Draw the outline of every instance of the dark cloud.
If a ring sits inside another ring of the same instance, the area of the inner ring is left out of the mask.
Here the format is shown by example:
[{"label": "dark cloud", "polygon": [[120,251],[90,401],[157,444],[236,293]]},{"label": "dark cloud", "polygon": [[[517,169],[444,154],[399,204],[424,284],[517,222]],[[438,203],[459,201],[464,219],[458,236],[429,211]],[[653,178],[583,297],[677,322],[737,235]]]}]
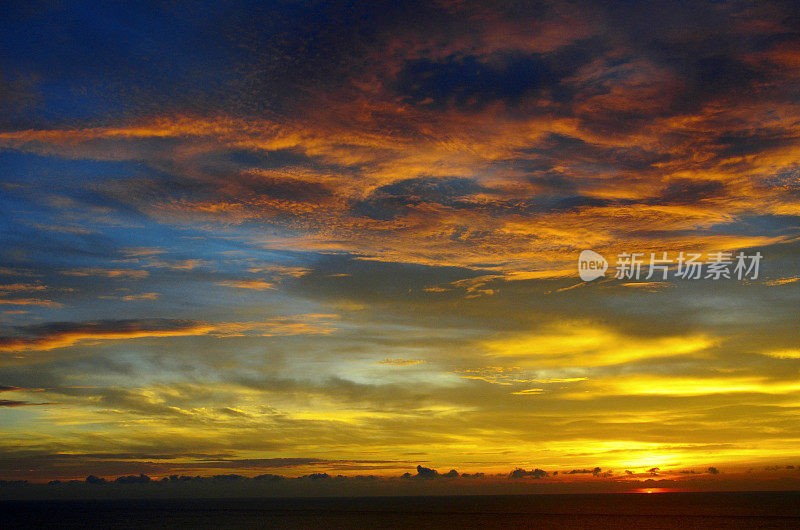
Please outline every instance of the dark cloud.
[{"label": "dark cloud", "polygon": [[143,474],[137,475],[139,476],[134,475],[124,476],[117,477],[113,482],[120,484],[145,484],[150,482],[151,480],[149,476]]},{"label": "dark cloud", "polygon": [[280,475],[270,474],[261,474],[253,477],[254,480],[261,481],[266,481],[275,482],[280,481],[286,478]]},{"label": "dark cloud", "polygon": [[693,204],[700,200],[717,198],[723,196],[726,192],[725,183],[717,181],[708,181],[689,179],[678,179],[669,183],[661,192],[658,198],[651,201],[656,204]]},{"label": "dark cloud", "polygon": [[602,470],[600,467],[596,467],[592,469],[575,469],[568,471],[564,472],[564,474],[591,474],[596,476],[600,474]]},{"label": "dark cloud", "polygon": [[688,83],[686,98],[696,104],[698,99],[715,97],[723,93],[728,93],[748,88],[758,80],[764,80],[764,76],[760,72],[741,61],[731,56],[709,56],[700,58],[688,65],[686,76]]},{"label": "dark cloud", "polygon": [[0,407],[15,407],[27,405],[31,404],[26,401],[7,400],[3,399],[4,400],[0,400]]},{"label": "dark cloud", "polygon": [[530,477],[534,479],[538,479],[547,478],[549,475],[549,473],[543,470],[537,468],[529,471],[527,471],[521,468],[517,468],[509,474],[508,479],[520,479]]},{"label": "dark cloud", "polygon": [[355,203],[352,207],[352,214],[380,220],[388,220],[409,213],[412,207],[424,204],[436,204],[448,206],[470,205],[462,199],[474,194],[488,191],[472,179],[456,177],[418,177],[413,179],[401,180],[389,185],[379,187],[366,198]]},{"label": "dark cloud", "polygon": [[435,478],[439,476],[439,474],[436,470],[418,465],[417,468],[417,473],[416,478],[427,479]]},{"label": "dark cloud", "polygon": [[313,473],[311,474],[310,474],[299,477],[299,479],[316,480],[324,480],[329,479],[332,477],[327,473]]},{"label": "dark cloud", "polygon": [[[180,451],[162,454],[143,451],[119,453],[47,453],[22,451],[0,457],[0,476],[12,475],[25,466],[34,467],[38,478],[57,476],[73,478],[82,475],[84,469],[88,469],[97,475],[105,477],[120,475],[124,478],[117,483],[138,483],[127,478],[131,476],[137,477],[143,474],[164,476],[176,474],[207,474],[207,470],[227,470],[251,474],[258,471],[283,469],[287,470],[326,467],[342,470],[379,469],[383,466],[393,467],[402,466],[408,462],[400,461],[366,460],[349,461],[301,457],[250,459],[221,457],[217,455]],[[261,473],[261,480],[270,480],[273,475]]]},{"label": "dark cloud", "polygon": [[105,320],[94,322],[56,322],[15,327],[7,331],[5,335],[0,336],[0,350],[14,351],[22,349],[47,349],[64,345],[72,345],[78,340],[83,339],[117,337],[131,337],[153,335],[190,330],[199,323],[186,320],[164,319],[150,319],[136,320]]}]

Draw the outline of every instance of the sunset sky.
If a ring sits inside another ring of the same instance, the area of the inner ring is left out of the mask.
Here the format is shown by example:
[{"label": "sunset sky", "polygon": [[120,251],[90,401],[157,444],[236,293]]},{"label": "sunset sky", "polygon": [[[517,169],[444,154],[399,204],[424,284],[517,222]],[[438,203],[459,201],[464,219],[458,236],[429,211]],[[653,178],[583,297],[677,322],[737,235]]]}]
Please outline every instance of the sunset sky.
[{"label": "sunset sky", "polygon": [[[448,0],[437,2],[92,2],[3,2],[0,13],[0,479],[42,481],[126,475],[309,474],[399,476],[423,467],[489,475],[540,468],[550,475],[522,480],[631,483],[646,479],[760,482],[773,479],[800,486],[800,19],[792,1],[579,1],[483,2]],[[623,252],[713,253],[721,251],[763,255],[757,279],[614,279],[614,257]],[[612,263],[605,278],[582,283],[576,262],[583,249],[598,251]]]}]

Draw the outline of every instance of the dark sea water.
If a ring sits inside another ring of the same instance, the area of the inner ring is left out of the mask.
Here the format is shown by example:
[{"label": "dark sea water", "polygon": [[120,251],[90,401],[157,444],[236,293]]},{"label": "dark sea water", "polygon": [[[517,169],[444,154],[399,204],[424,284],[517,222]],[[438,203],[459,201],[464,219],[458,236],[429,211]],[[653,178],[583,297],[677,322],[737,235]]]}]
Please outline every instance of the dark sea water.
[{"label": "dark sea water", "polygon": [[800,529],[800,492],[757,492],[753,493],[699,493],[482,496],[283,499],[125,500],[67,501],[0,501],[0,528],[192,528],[203,529],[240,528],[489,528],[600,529],[623,528],[661,529],[762,528]]}]

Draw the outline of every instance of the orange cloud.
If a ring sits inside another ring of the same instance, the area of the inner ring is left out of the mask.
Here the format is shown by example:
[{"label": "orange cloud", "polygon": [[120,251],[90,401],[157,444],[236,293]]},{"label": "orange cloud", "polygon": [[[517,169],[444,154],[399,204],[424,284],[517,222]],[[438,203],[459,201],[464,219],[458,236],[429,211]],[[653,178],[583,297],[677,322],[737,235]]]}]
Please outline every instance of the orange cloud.
[{"label": "orange cloud", "polygon": [[230,287],[243,289],[247,289],[260,291],[276,289],[274,283],[257,280],[227,280],[225,281],[217,282],[217,285]]},{"label": "orange cloud", "polygon": [[139,279],[145,278],[149,275],[148,271],[131,269],[114,269],[92,268],[80,268],[82,269],[67,270],[61,271],[61,274],[69,276],[78,276],[85,277],[96,276],[110,278],[116,278]]},{"label": "orange cloud", "polygon": [[311,314],[292,317],[278,317],[264,322],[232,322],[212,323],[183,320],[152,319],[148,320],[114,320],[80,323],[54,323],[24,328],[25,335],[0,337],[0,352],[44,351],[100,341],[209,335],[217,337],[230,337],[243,336],[251,334],[264,337],[286,335],[315,334],[328,334],[334,329],[324,321],[335,318],[335,315],[318,315]]}]

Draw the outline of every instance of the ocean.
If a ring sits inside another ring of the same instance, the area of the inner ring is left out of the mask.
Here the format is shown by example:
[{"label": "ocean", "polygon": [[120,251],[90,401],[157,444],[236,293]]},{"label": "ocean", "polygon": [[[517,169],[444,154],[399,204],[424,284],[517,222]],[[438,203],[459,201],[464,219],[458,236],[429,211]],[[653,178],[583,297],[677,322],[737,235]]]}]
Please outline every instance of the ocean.
[{"label": "ocean", "polygon": [[686,493],[480,496],[257,499],[196,499],[44,501],[0,501],[0,528],[191,528],[195,529],[252,528],[448,528],[619,529],[624,528],[664,529],[767,528],[800,528],[800,492],[737,492],[733,493]]}]

